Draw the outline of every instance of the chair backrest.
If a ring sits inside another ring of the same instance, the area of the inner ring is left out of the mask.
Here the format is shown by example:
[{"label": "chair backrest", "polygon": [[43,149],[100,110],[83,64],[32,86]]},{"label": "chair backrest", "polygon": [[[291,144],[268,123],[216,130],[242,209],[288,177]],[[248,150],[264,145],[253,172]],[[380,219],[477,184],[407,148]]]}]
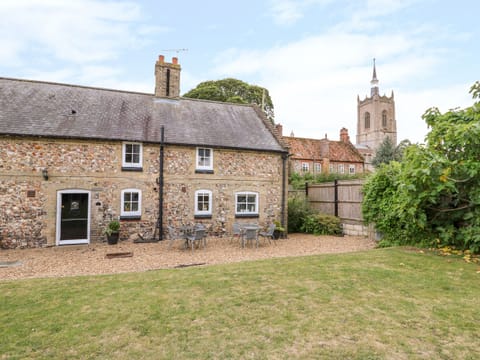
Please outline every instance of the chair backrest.
[{"label": "chair backrest", "polygon": [[179,233],[173,226],[167,225],[168,235],[169,239],[176,239],[180,237],[180,235]]},{"label": "chair backrest", "polygon": [[252,229],[248,228],[245,230],[244,237],[247,241],[248,240],[256,239],[257,235],[257,229]]},{"label": "chair backrest", "polygon": [[196,229],[195,232],[195,240],[200,240],[204,238],[205,234],[205,229]]},{"label": "chair backrest", "polygon": [[274,231],[275,231],[276,225],[274,224],[270,224],[267,230],[267,234],[269,235],[273,235]]},{"label": "chair backrest", "polygon": [[232,230],[233,234],[237,235],[241,234],[242,231],[241,226],[239,223],[233,223]]}]

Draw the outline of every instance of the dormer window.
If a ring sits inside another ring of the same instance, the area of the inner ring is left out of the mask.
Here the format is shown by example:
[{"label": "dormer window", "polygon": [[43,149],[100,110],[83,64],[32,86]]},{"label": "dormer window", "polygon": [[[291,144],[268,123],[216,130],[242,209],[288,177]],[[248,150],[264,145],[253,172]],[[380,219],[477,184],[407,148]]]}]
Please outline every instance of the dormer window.
[{"label": "dormer window", "polygon": [[122,170],[126,170],[141,171],[142,169],[142,143],[132,143],[123,143],[122,152]]}]

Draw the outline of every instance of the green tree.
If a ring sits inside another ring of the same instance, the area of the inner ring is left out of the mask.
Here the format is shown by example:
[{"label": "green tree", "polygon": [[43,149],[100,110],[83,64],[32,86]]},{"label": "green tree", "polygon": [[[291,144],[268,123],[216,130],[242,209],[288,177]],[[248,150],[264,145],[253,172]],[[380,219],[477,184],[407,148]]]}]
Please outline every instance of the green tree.
[{"label": "green tree", "polygon": [[[362,208],[366,223],[375,223],[377,229],[383,233],[385,244],[425,244],[442,246],[447,245],[480,253],[480,104],[478,100],[470,107],[450,110],[443,114],[436,108],[428,109],[422,117],[431,130],[427,135],[425,145],[413,145],[407,148],[401,163],[391,162],[380,166],[364,185],[364,200]],[[480,82],[475,82],[470,91],[475,99],[480,98]]]},{"label": "green tree", "polygon": [[391,161],[401,161],[404,153],[407,147],[411,145],[410,140],[403,140],[399,145],[395,146],[390,137],[385,137],[385,138],[378,148],[376,152],[375,158],[372,160],[372,164],[376,167],[380,166],[381,164],[388,163]]},{"label": "green tree", "polygon": [[263,106],[263,110],[269,120],[274,121],[274,107],[271,98],[267,89],[256,85],[251,85],[243,81],[231,78],[212,81],[206,81],[199,84],[193,89],[183,95],[183,97],[211,100],[215,101],[226,102],[250,104],[255,104],[261,107]]}]

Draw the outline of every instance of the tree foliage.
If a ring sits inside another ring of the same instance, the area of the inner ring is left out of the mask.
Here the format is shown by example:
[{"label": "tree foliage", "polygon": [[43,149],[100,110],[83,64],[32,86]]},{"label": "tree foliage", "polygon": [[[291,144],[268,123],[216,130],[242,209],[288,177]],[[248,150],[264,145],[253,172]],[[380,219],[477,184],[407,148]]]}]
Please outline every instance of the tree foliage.
[{"label": "tree foliage", "polygon": [[[472,106],[464,109],[453,109],[443,114],[436,108],[427,109],[423,117],[431,130],[427,135],[425,145],[413,145],[407,148],[401,163],[395,161],[380,166],[364,186],[364,200],[362,207],[365,220],[369,223],[375,223],[377,229],[383,233],[385,242],[389,244],[418,244],[442,246],[451,246],[476,253],[480,253],[480,102],[477,100]],[[475,99],[480,98],[480,82],[475,82],[470,91]]]},{"label": "tree foliage", "polygon": [[372,164],[376,167],[380,166],[381,164],[388,163],[391,161],[401,161],[404,153],[407,147],[411,145],[410,140],[404,140],[398,145],[396,147],[388,135],[379,146],[376,152],[375,158],[372,160]]},{"label": "tree foliage", "polygon": [[224,102],[251,104],[255,104],[261,107],[263,106],[263,110],[269,120],[274,121],[274,107],[271,98],[267,89],[256,85],[252,85],[237,79],[227,78],[220,80],[203,82],[197,85],[197,87],[184,94],[182,97],[202,99]]},{"label": "tree foliage", "polygon": [[297,172],[292,172],[289,178],[289,184],[296,190],[304,190],[306,183],[312,184],[316,184],[328,182],[332,182],[335,180],[348,180],[365,178],[366,174],[364,173],[349,174],[329,173],[321,173],[315,174],[308,172],[302,174]]}]

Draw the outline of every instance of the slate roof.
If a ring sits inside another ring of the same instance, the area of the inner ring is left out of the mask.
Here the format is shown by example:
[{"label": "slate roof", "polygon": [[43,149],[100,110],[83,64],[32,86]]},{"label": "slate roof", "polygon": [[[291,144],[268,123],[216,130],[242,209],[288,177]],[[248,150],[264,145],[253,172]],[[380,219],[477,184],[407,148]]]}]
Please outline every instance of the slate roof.
[{"label": "slate roof", "polygon": [[315,160],[319,161],[327,157],[330,161],[341,162],[364,162],[363,156],[358,151],[350,142],[336,141],[325,139],[316,139],[293,137],[283,137],[284,142],[288,145],[290,149],[291,159],[306,160]]},{"label": "slate roof", "polygon": [[148,94],[88,87],[0,77],[0,134],[31,136],[134,141],[160,143],[161,125],[165,126],[165,144],[191,145],[285,152],[271,124],[255,106],[224,103],[184,98],[175,99],[157,98],[152,94]]}]

